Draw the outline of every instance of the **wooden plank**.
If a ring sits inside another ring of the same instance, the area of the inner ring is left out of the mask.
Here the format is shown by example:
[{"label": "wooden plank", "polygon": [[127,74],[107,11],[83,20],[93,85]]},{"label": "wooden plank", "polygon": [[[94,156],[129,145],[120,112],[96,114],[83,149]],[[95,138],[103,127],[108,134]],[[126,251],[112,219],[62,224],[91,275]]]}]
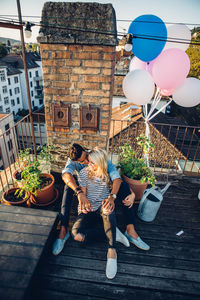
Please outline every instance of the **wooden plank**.
[{"label": "wooden plank", "polygon": [[[88,282],[88,283],[93,282],[97,283],[104,282],[113,285],[118,285],[118,284],[134,288],[136,287],[146,289],[151,289],[165,291],[177,292],[194,295],[200,295],[200,287],[199,282],[189,281],[184,279],[180,280],[168,278],[161,278],[157,276],[159,274],[155,273],[153,277],[151,273],[145,272],[145,267],[142,272],[138,273],[134,271],[133,265],[130,273],[126,272],[127,266],[119,264],[119,270],[116,276],[112,281],[106,278],[105,273],[105,268],[106,262],[102,263],[95,268],[95,262],[93,262],[86,260],[83,268],[79,265],[83,262],[81,260],[77,268],[71,266],[49,265],[46,266],[40,270],[41,274],[54,276],[67,279],[80,280],[84,280]],[[96,269],[101,268],[101,271]]]},{"label": "wooden plank", "polygon": [[[106,285],[103,280],[101,284],[90,282],[89,287],[86,281],[75,280],[67,280],[63,278],[56,278],[49,276],[43,276],[40,282],[36,282],[36,285],[34,289],[35,293],[33,298],[38,300],[48,296],[48,300],[53,299],[79,299],[78,296],[93,297],[89,299],[99,299],[99,295],[105,299],[114,299],[112,300],[120,299],[131,300],[135,299],[148,300],[191,300],[191,295],[178,294],[170,293],[163,293],[159,291],[149,290],[143,290],[136,288],[132,289],[132,288],[126,286],[116,285]],[[45,290],[42,290],[42,287],[45,288]],[[38,283],[38,288],[36,287]]]},{"label": "wooden plank", "polygon": [[12,289],[5,287],[0,287],[0,294],[1,300],[10,300],[23,299],[24,294],[24,290],[23,289],[13,288]]},{"label": "wooden plank", "polygon": [[30,224],[15,223],[14,225],[14,227],[12,222],[2,221],[0,221],[0,230],[3,231],[27,233],[31,234],[46,235],[49,233],[49,226],[45,226],[38,224],[34,224],[34,226],[33,226]]},{"label": "wooden plank", "polygon": [[[118,256],[118,261],[124,263],[137,263],[137,265],[143,265],[166,268],[170,268],[172,267],[176,269],[183,270],[200,271],[200,262],[177,259],[167,257],[163,257],[148,255],[143,254],[143,251],[135,253],[131,252],[127,253],[122,246],[117,250]],[[105,251],[100,250],[96,249],[92,250],[90,249],[78,248],[68,246],[63,252],[62,255],[63,259],[66,260],[70,257],[76,257],[78,260],[80,256],[83,258],[93,259],[95,258],[100,260],[100,261],[105,259]],[[55,259],[55,263],[59,263],[59,258],[51,256],[46,263],[53,262]]]},{"label": "wooden plank", "polygon": [[0,206],[0,211],[2,212],[13,213],[23,215],[30,215],[34,216],[34,215],[38,217],[39,216],[43,216],[43,217],[47,216],[49,218],[55,218],[55,217],[57,214],[57,212],[51,211],[50,210],[38,209],[29,208],[16,206],[10,206],[2,204]]},{"label": "wooden plank", "polygon": [[[6,295],[5,291],[9,289],[8,297],[4,299],[16,299],[14,300],[22,299],[28,291],[29,286],[33,275],[44,248],[47,243],[49,234],[56,225],[58,213],[31,209],[28,208],[0,205],[0,218],[2,226],[0,230],[0,256],[1,260],[0,265],[0,287],[2,292],[1,299]],[[36,229],[36,235],[35,232],[35,227]]]},{"label": "wooden plank", "polygon": [[14,224],[16,223],[23,224],[27,224],[36,225],[41,224],[44,226],[51,226],[52,223],[55,218],[51,217],[42,216],[38,215],[39,216],[33,215],[28,215],[28,212],[27,215],[16,213],[15,212],[11,213],[3,212],[1,210],[0,215],[0,221],[10,222]]}]

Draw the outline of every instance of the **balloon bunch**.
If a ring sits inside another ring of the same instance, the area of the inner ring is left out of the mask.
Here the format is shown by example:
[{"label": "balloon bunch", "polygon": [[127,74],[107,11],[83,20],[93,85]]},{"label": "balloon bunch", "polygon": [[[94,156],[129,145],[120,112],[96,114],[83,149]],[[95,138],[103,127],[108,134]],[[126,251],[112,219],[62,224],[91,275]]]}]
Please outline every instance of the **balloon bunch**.
[{"label": "balloon bunch", "polygon": [[133,58],[130,63],[129,72],[125,77],[123,83],[123,91],[128,100],[139,105],[144,105],[151,101],[151,100],[155,92],[155,94],[152,105],[151,113],[148,114],[148,121],[153,110],[160,100],[162,96],[172,96],[172,98],[162,109],[170,103],[173,99],[179,106],[190,107],[200,104],[200,80],[193,78],[186,78],[190,69],[190,60],[188,56],[185,52],[189,46],[189,43],[191,39],[191,33],[187,26],[183,24],[176,24],[166,27],[165,23],[158,17],[154,15],[142,15],[134,20],[129,27],[128,33],[133,35],[132,44],[132,51],[135,56]]}]

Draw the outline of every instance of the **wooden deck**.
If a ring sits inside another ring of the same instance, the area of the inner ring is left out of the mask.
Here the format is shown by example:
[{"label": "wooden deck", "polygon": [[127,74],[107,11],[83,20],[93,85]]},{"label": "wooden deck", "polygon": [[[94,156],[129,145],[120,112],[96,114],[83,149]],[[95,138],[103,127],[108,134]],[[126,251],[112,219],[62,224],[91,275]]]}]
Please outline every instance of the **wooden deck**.
[{"label": "wooden deck", "polygon": [[[40,262],[32,288],[31,299],[46,299],[50,300],[76,299],[114,299],[171,300],[185,300],[200,299],[200,202],[197,197],[199,188],[200,179],[191,179],[186,177],[180,181],[173,179],[172,185],[165,195],[159,212],[154,222],[149,223],[143,222],[136,217],[136,227],[137,231],[140,235],[151,247],[150,251],[145,252],[132,245],[130,248],[126,248],[122,245],[118,243],[118,272],[116,276],[113,280],[108,280],[105,275],[106,255],[106,247],[104,241],[94,241],[87,245],[81,246],[70,239],[66,242],[65,247],[62,253],[56,257],[51,254],[45,256]],[[118,226],[123,230],[123,223],[120,215],[118,213]],[[181,230],[185,232],[179,236],[175,234]]]},{"label": "wooden deck", "polygon": [[48,245],[49,238],[57,223],[58,219],[58,213],[44,210],[37,210],[29,208],[9,206],[1,204],[0,207],[0,300],[15,300],[29,298],[30,285],[38,263],[44,250],[46,245]]},{"label": "wooden deck", "polygon": [[[179,181],[174,178],[171,186],[165,195],[159,212],[154,222],[149,223],[143,222],[136,217],[136,228],[141,237],[152,247],[146,252],[139,249],[132,245],[129,249],[118,243],[118,272],[114,280],[108,280],[105,275],[106,255],[107,250],[105,241],[95,241],[83,246],[69,239],[66,243],[63,252],[56,257],[51,254],[52,243],[55,238],[55,226],[57,222],[57,213],[60,207],[59,201],[48,208],[42,209],[34,209],[11,207],[4,205],[0,205],[0,299],[49,300],[57,299],[62,300],[67,299],[72,300],[111,299],[130,300],[134,299],[149,300],[187,300],[200,299],[200,202],[197,197],[200,184],[200,179],[185,177]],[[123,220],[120,212],[117,208],[118,226],[123,230]],[[185,232],[179,236],[175,234],[181,230]]]}]

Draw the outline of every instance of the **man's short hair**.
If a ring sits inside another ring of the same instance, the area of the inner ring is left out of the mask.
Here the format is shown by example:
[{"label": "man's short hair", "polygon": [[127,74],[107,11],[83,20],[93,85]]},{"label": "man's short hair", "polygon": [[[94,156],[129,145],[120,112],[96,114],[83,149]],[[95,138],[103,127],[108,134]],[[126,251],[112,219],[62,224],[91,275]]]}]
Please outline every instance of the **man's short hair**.
[{"label": "man's short hair", "polygon": [[73,161],[77,161],[81,156],[83,151],[85,151],[85,149],[80,145],[76,143],[74,143],[69,147],[68,152],[68,157]]}]

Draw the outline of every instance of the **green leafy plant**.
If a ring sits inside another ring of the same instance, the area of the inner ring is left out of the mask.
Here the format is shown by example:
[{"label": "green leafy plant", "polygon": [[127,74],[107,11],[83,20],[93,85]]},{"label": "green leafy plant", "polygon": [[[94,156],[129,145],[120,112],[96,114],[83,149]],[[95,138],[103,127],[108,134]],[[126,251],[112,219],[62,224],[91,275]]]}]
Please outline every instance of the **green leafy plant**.
[{"label": "green leafy plant", "polygon": [[38,191],[41,191],[42,179],[42,175],[41,177],[42,172],[41,163],[42,162],[44,166],[50,162],[52,161],[52,156],[50,152],[50,150],[54,148],[53,146],[39,146],[41,147],[37,147],[37,158],[31,153],[31,149],[29,148],[19,152],[19,160],[22,167],[21,168],[20,177],[19,182],[20,180],[21,185],[20,189],[16,191],[20,197],[22,195],[25,193],[25,195],[30,194],[36,196],[37,196]]},{"label": "green leafy plant", "polygon": [[121,153],[120,157],[120,161],[118,165],[118,168],[120,168],[121,175],[124,175],[132,179],[138,180],[142,183],[148,183],[152,185],[153,186],[155,186],[156,179],[153,173],[147,164],[147,159],[143,156],[149,153],[150,149],[154,148],[154,144],[143,134],[140,135],[140,136],[136,138],[137,140],[137,144],[140,148],[138,152],[134,151],[129,144],[125,144],[124,146],[120,146]]}]

